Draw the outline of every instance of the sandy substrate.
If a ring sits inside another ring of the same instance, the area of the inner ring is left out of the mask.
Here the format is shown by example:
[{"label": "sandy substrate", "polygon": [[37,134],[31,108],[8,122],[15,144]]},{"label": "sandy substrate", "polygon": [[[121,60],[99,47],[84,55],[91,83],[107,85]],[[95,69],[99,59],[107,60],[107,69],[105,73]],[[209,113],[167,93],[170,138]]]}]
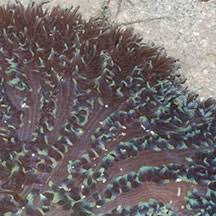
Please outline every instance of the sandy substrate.
[{"label": "sandy substrate", "polygon": [[[133,27],[136,33],[142,35],[144,42],[153,43],[166,49],[168,54],[180,60],[181,71],[188,80],[186,84],[188,85],[190,89],[199,93],[201,97],[212,97],[216,98],[216,13],[216,0],[203,1],[199,0],[113,0],[104,1],[102,0],[51,0],[47,6],[51,7],[55,5],[59,5],[63,7],[70,7],[71,5],[80,6],[80,11],[86,19],[93,16],[104,16],[108,18],[110,23],[114,22],[123,26]],[[33,1],[30,0],[21,0],[22,4],[26,4]],[[0,5],[8,2],[4,0],[0,0]],[[101,9],[106,5],[109,7],[104,11]]]}]

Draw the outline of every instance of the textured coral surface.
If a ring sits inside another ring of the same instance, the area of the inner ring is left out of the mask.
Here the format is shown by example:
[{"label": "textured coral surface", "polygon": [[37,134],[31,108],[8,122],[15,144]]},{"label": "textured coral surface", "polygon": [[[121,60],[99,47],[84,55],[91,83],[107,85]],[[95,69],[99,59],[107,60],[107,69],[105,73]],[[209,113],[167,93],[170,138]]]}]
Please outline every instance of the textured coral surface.
[{"label": "textured coral surface", "polygon": [[130,215],[213,215],[216,210],[216,146],[215,142],[216,128],[216,102],[212,99],[199,101],[196,94],[189,92],[182,84],[181,77],[175,72],[177,68],[174,59],[167,57],[163,49],[148,46],[129,29],[123,30],[116,27],[107,27],[98,19],[84,21],[75,9],[63,9],[55,7],[50,11],[43,9],[43,5],[30,5],[26,8],[19,3],[0,7],[0,215],[9,216],[42,216],[54,216]]}]

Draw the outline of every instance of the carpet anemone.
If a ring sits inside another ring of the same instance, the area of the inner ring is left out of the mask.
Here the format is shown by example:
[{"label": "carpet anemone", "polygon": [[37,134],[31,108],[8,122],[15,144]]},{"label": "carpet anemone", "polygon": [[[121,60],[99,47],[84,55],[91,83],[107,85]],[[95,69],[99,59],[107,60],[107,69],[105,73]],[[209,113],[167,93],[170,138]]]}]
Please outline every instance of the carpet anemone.
[{"label": "carpet anemone", "polygon": [[0,6],[0,215],[7,216],[55,216],[70,216],[161,215],[213,215],[216,210],[216,146],[215,142],[216,130],[216,102],[211,98],[201,102],[197,95],[187,90],[178,74],[176,60],[167,56],[163,49],[143,43],[141,38],[131,30],[106,25],[98,19],[83,20],[76,9],[63,9],[56,7],[48,10],[42,5],[31,4],[26,7],[19,3]]}]

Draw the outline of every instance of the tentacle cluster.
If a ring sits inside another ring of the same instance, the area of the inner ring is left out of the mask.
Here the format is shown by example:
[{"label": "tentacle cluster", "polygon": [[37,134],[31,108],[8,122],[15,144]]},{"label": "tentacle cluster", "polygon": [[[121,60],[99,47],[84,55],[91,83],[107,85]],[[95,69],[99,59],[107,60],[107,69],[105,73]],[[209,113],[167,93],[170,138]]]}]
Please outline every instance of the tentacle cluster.
[{"label": "tentacle cluster", "polygon": [[216,128],[216,104],[214,100],[199,101],[198,97],[184,88],[176,72],[177,68],[175,59],[167,57],[163,49],[152,47],[143,43],[141,38],[134,34],[130,29],[124,30],[114,27],[107,27],[93,20],[84,21],[75,9],[63,9],[56,7],[50,10],[45,10],[42,5],[30,5],[26,7],[20,4],[0,6],[0,215],[8,216],[29,215],[33,216],[50,215],[124,215],[205,215],[212,215],[216,210],[216,146],[215,142]]}]

